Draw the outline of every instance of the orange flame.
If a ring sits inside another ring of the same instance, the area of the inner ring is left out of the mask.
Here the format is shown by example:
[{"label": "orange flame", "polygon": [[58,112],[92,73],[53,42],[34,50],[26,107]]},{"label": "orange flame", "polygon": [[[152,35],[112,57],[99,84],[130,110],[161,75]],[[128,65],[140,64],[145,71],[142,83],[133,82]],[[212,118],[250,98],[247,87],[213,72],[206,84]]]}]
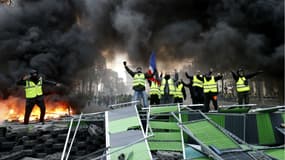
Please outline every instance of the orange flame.
[{"label": "orange flame", "polygon": [[[24,118],[25,110],[25,99],[17,97],[8,97],[10,98],[4,100],[0,100],[0,123],[5,120],[10,121],[18,121],[23,122]],[[72,111],[68,103],[63,101],[55,101],[57,102],[50,101],[46,101],[46,99],[45,98],[45,102],[46,110],[45,119],[56,119],[62,116],[72,114]],[[30,121],[37,120],[39,119],[40,115],[40,108],[36,105],[35,105],[32,112],[30,116]]]}]

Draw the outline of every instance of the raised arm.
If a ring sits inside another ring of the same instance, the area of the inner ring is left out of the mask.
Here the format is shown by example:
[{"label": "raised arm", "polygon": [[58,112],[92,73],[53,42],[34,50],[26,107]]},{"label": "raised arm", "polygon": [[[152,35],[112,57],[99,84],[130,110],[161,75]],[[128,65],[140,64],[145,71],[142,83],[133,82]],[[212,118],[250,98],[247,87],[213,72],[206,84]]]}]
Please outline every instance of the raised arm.
[{"label": "raised arm", "polygon": [[219,74],[213,78],[215,78],[215,81],[221,80],[223,77],[223,75]]},{"label": "raised arm", "polygon": [[186,77],[191,80],[193,79],[193,76],[190,76],[186,71],[185,73]]},{"label": "raised arm", "polygon": [[127,62],[125,60],[123,63],[126,70],[133,78],[135,74],[127,65]]},{"label": "raised arm", "polygon": [[237,74],[233,71],[231,71],[233,79],[236,81],[238,80],[238,78]]},{"label": "raised arm", "polygon": [[188,88],[192,86],[191,82],[191,80],[189,84],[187,84],[182,80],[181,79],[182,84],[187,87],[188,87]]}]

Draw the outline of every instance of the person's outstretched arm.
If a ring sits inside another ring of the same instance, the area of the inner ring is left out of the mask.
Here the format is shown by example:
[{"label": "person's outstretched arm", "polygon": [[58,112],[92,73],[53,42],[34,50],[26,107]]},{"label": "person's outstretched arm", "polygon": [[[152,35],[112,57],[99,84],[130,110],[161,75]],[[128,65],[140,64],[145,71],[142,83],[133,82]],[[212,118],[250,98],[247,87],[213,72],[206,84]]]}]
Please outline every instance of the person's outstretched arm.
[{"label": "person's outstretched arm", "polygon": [[193,76],[190,76],[186,71],[185,73],[186,77],[191,80],[193,79]]},{"label": "person's outstretched arm", "polygon": [[249,79],[261,73],[263,73],[263,71],[257,71],[257,72],[245,75],[245,78],[248,79]]},{"label": "person's outstretched arm", "polygon": [[182,79],[181,82],[184,86],[189,88],[190,86],[191,88],[191,82],[188,84],[186,84]]},{"label": "person's outstretched arm", "polygon": [[135,74],[127,65],[127,62],[125,60],[123,63],[126,70],[133,78]]},{"label": "person's outstretched arm", "polygon": [[44,78],[43,83],[43,84],[47,84],[52,85],[61,86],[61,84],[57,82],[49,80],[45,80]]},{"label": "person's outstretched arm", "polygon": [[214,77],[215,79],[215,81],[221,80],[223,77],[224,76],[218,73],[218,75]]}]

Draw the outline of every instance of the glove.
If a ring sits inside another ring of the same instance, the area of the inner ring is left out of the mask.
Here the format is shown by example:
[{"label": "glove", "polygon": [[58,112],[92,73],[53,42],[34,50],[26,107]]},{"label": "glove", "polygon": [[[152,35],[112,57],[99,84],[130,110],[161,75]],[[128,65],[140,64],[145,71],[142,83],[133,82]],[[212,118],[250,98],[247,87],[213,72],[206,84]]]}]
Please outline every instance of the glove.
[{"label": "glove", "polygon": [[123,61],[124,66],[128,65],[127,64],[127,62],[125,61]]}]

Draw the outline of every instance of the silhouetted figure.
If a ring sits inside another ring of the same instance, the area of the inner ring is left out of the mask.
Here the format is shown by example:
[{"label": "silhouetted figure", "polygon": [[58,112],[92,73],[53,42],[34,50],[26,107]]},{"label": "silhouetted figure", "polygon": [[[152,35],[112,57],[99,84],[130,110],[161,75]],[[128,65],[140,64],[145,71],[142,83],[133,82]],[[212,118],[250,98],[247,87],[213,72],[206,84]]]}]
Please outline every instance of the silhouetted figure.
[{"label": "silhouetted figure", "polygon": [[180,103],[182,104],[184,99],[185,101],[186,99],[186,92],[183,84],[182,81],[177,81],[177,85],[175,89],[174,99],[174,103]]},{"label": "silhouetted figure", "polygon": [[24,120],[24,124],[28,124],[30,115],[34,106],[34,105],[38,105],[40,108],[40,112],[41,112],[39,121],[42,123],[44,123],[44,118],[46,110],[45,104],[44,101],[43,91],[42,88],[43,84],[50,84],[58,86],[60,86],[60,84],[52,81],[44,80],[40,75],[39,77],[38,71],[34,70],[33,70],[29,73],[31,74],[26,75],[20,80],[16,83],[19,85],[21,85],[25,86],[25,90],[26,104]]},{"label": "silhouetted figure", "polygon": [[238,104],[249,104],[249,100],[250,88],[248,80],[253,77],[263,72],[264,71],[259,71],[254,73],[248,74],[244,74],[244,70],[243,68],[239,68],[236,74],[233,70],[232,73],[233,78],[236,82],[236,87],[238,99]]},{"label": "silhouetted figure", "polygon": [[212,73],[212,68],[209,73],[203,76],[204,81],[203,81],[204,103],[204,108],[203,110],[204,112],[208,112],[210,110],[209,105],[211,100],[213,104],[216,111],[218,108],[218,99],[217,101],[218,90],[217,81],[221,79],[222,79],[223,76],[219,74],[216,76],[211,75]]},{"label": "silhouetted figure", "polygon": [[193,104],[203,104],[204,102],[203,84],[203,76],[199,70],[196,73],[196,75],[190,76],[186,71],[185,73],[186,77],[192,82],[192,100]]},{"label": "silhouetted figure", "polygon": [[171,78],[169,73],[166,73],[164,77],[161,82],[160,91],[161,95],[161,99],[160,103],[163,104],[167,104],[175,102],[173,100],[173,98],[175,90],[174,80]]},{"label": "silhouetted figure", "polygon": [[133,77],[133,89],[134,91],[133,100],[139,100],[141,98],[143,101],[143,107],[148,107],[148,102],[147,95],[145,91],[145,82],[147,78],[151,78],[153,75],[154,74],[142,73],[142,69],[141,67],[137,67],[136,70],[136,72],[134,72],[127,66],[127,62],[125,60],[123,63],[127,72]]}]

